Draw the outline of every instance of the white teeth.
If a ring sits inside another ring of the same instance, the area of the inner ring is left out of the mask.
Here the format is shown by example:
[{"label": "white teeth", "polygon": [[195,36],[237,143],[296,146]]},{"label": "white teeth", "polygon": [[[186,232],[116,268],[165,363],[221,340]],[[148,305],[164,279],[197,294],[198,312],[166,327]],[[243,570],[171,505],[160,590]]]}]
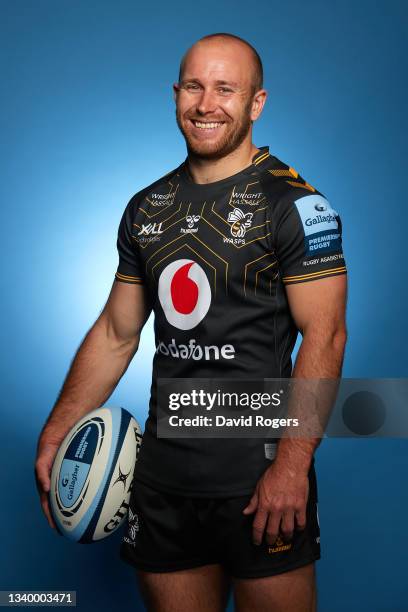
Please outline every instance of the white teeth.
[{"label": "white teeth", "polygon": [[216,122],[218,123],[212,122],[213,123],[207,122],[209,123],[204,123],[196,121],[193,122],[195,126],[201,129],[214,129],[222,125],[222,122]]}]

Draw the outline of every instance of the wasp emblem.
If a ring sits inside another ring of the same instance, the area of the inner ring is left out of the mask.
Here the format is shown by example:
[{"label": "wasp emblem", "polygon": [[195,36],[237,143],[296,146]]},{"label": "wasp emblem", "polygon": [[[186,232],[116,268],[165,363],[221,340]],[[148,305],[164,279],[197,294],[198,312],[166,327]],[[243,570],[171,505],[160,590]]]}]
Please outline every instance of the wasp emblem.
[{"label": "wasp emblem", "polygon": [[241,238],[245,235],[247,229],[251,226],[252,222],[253,213],[243,213],[241,209],[235,207],[234,210],[228,214],[228,222],[232,224],[230,229],[232,236],[236,237]]}]

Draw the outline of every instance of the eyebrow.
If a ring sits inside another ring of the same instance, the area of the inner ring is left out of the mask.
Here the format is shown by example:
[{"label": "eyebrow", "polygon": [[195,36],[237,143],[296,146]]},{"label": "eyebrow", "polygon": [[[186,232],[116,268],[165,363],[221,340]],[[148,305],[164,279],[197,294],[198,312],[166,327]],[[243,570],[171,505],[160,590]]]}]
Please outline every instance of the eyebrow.
[{"label": "eyebrow", "polygon": [[215,83],[218,85],[230,85],[234,87],[238,87],[238,83],[234,82],[235,81],[217,80]]},{"label": "eyebrow", "polygon": [[[216,80],[214,85],[228,85],[234,87],[239,87],[239,84],[233,81],[220,80]],[[201,83],[200,79],[196,78],[197,77],[193,77],[191,78],[183,79],[181,80],[181,84],[183,84],[189,82],[195,82],[200,84]]]}]

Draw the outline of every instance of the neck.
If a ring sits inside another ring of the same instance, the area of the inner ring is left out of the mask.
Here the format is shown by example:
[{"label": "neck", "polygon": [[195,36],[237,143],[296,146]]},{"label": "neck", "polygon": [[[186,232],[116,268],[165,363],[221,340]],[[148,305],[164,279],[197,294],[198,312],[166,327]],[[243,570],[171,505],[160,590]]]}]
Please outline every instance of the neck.
[{"label": "neck", "polygon": [[236,149],[227,155],[219,159],[213,160],[200,157],[189,151],[187,167],[189,174],[194,182],[200,184],[204,184],[218,181],[238,173],[242,170],[251,165],[253,156],[260,150],[249,140],[244,142]]}]

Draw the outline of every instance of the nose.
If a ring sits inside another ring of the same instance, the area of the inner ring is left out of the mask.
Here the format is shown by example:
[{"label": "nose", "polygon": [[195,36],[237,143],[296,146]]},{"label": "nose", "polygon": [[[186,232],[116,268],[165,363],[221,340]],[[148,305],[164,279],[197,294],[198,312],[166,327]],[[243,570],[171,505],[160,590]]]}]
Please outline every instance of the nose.
[{"label": "nose", "polygon": [[197,109],[198,113],[204,115],[211,112],[214,112],[217,106],[214,94],[208,89],[203,89],[197,104]]}]

